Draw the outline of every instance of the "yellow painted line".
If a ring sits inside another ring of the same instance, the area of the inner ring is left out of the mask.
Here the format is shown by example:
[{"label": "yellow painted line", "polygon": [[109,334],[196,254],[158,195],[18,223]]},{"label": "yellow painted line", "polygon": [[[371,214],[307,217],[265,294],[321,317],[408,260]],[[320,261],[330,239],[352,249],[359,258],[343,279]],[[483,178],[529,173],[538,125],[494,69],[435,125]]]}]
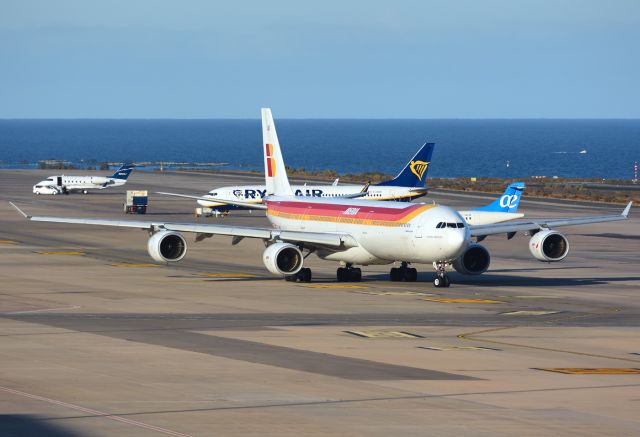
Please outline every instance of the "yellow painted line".
[{"label": "yellow painted line", "polygon": [[384,338],[407,339],[412,339],[423,338],[422,336],[402,331],[389,331],[369,330],[364,331],[344,331],[344,332],[364,338],[371,338],[375,339]]},{"label": "yellow painted line", "polygon": [[160,266],[159,264],[147,263],[129,263],[123,262],[125,263],[117,263],[111,264],[111,266],[118,267],[156,267]]},{"label": "yellow painted line", "polygon": [[17,241],[9,240],[0,240],[0,244],[5,244],[9,245],[14,244],[18,244],[18,242]]},{"label": "yellow painted line", "polygon": [[499,304],[504,303],[503,301],[487,299],[458,298],[423,298],[420,300],[442,303],[471,303],[494,304]]},{"label": "yellow painted line", "polygon": [[570,374],[613,375],[640,374],[640,368],[534,368],[535,370],[539,370],[559,373]]},{"label": "yellow painted line", "polygon": [[356,285],[349,285],[329,284],[316,284],[312,285],[306,285],[302,287],[310,288],[314,288],[335,289],[363,289],[368,288],[368,286]]},{"label": "yellow painted line", "polygon": [[560,313],[560,311],[549,311],[537,310],[539,311],[533,310],[523,310],[519,311],[515,311],[507,312],[500,313],[500,315],[519,316],[536,316],[554,314]]},{"label": "yellow painted line", "polygon": [[78,251],[34,251],[34,253],[46,255],[84,255],[84,252]]},{"label": "yellow painted line", "polygon": [[433,294],[419,292],[409,291],[355,291],[355,293],[374,295],[385,296],[433,296]]},{"label": "yellow painted line", "polygon": [[193,276],[204,277],[210,277],[217,278],[215,277],[226,278],[249,278],[256,277],[257,275],[241,273],[202,273],[198,274],[194,274]]},{"label": "yellow painted line", "polygon": [[465,351],[500,351],[501,349],[483,347],[465,346],[420,346],[417,348],[438,351],[456,351],[460,350]]}]

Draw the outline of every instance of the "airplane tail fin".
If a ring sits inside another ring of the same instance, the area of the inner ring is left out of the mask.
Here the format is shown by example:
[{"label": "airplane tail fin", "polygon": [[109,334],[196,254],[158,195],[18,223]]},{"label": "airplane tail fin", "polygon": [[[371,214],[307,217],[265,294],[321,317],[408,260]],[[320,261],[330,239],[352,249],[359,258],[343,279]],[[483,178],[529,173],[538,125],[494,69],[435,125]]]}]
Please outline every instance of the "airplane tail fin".
[{"label": "airplane tail fin", "polygon": [[262,125],[264,152],[266,195],[293,196],[293,192],[289,183],[284,162],[277,135],[275,126],[270,108],[262,108]]},{"label": "airplane tail fin", "polygon": [[110,176],[110,178],[115,179],[126,181],[135,167],[135,164],[129,163],[123,163],[123,164],[114,174]]},{"label": "airplane tail fin", "polygon": [[512,182],[507,188],[501,196],[488,205],[475,209],[475,211],[505,212],[512,213],[516,213],[518,208],[521,197],[525,188],[525,182]]},{"label": "airplane tail fin", "polygon": [[381,186],[399,186],[413,188],[424,187],[426,184],[427,174],[435,144],[433,143],[425,143],[395,178],[375,184]]}]

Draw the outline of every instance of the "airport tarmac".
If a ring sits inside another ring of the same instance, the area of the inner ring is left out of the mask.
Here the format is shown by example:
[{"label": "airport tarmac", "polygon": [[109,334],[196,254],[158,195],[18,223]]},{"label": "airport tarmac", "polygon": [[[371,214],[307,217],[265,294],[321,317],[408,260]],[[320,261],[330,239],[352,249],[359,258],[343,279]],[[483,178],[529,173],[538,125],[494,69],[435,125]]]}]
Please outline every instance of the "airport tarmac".
[{"label": "airport tarmac", "polygon": [[[0,183],[0,435],[96,436],[137,435],[207,436],[212,435],[488,435],[604,435],[627,436],[640,433],[640,208],[634,208],[628,221],[563,228],[572,248],[565,261],[548,265],[534,260],[527,249],[528,237],[489,237],[483,243],[493,255],[490,271],[476,278],[452,274],[453,285],[447,290],[432,287],[433,266],[419,265],[419,283],[389,282],[387,266],[364,267],[361,283],[336,283],[336,264],[308,257],[315,278],[311,284],[291,283],[270,276],[261,263],[262,243],[246,239],[233,247],[229,237],[215,237],[191,244],[185,260],[169,266],[156,265],[146,253],[147,232],[139,230],[28,222],[6,203],[12,200],[31,214],[192,222],[194,201],[152,195],[147,216],[125,216],[122,211],[126,188],[199,194],[216,187],[259,180],[245,175],[134,172],[127,186],[84,195],[34,196],[31,185],[56,171],[1,170]],[[527,218],[614,214],[624,207],[525,199],[520,205]],[[461,209],[484,205],[489,197],[435,191],[430,198]],[[198,222],[268,226],[263,212],[233,212],[227,218],[200,218]]]}]

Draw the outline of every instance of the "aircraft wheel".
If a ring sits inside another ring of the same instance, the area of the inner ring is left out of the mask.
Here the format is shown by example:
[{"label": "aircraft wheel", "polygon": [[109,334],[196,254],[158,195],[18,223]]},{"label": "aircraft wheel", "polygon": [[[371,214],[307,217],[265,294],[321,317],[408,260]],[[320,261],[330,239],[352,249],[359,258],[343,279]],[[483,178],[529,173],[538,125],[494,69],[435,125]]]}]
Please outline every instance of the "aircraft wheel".
[{"label": "aircraft wheel", "polygon": [[350,281],[353,282],[360,282],[362,277],[361,269],[359,268],[354,268],[349,271],[350,275]]},{"label": "aircraft wheel", "polygon": [[298,275],[285,275],[284,277],[285,281],[290,282],[296,282],[297,276]]},{"label": "aircraft wheel", "polygon": [[407,268],[405,272],[405,280],[408,282],[416,282],[417,280],[417,269],[413,268]]},{"label": "aircraft wheel", "polygon": [[390,273],[390,281],[395,282],[397,282],[401,280],[400,269],[398,268],[391,268]]},{"label": "aircraft wheel", "polygon": [[312,273],[310,268],[303,268],[298,272],[297,276],[300,281],[300,282],[304,282],[308,283],[311,282],[312,277]]},{"label": "aircraft wheel", "polygon": [[347,269],[342,267],[338,268],[336,273],[338,282],[346,282],[347,280]]}]

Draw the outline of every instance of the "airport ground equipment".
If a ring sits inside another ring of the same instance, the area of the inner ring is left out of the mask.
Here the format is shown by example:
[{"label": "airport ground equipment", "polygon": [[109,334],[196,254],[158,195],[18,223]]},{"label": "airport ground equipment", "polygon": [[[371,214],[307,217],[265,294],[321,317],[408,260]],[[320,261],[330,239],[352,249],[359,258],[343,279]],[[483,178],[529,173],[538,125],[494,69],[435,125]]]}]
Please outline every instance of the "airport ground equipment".
[{"label": "airport ground equipment", "polygon": [[144,190],[128,190],[126,193],[126,201],[123,206],[124,206],[124,212],[128,214],[146,214],[147,209],[148,205],[148,191]]}]

